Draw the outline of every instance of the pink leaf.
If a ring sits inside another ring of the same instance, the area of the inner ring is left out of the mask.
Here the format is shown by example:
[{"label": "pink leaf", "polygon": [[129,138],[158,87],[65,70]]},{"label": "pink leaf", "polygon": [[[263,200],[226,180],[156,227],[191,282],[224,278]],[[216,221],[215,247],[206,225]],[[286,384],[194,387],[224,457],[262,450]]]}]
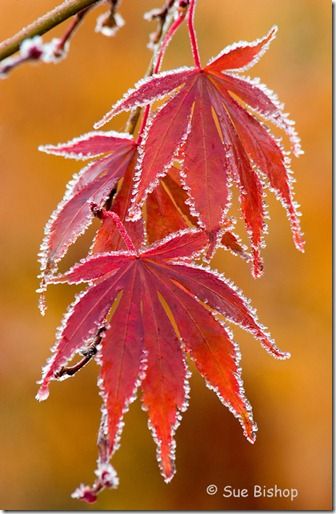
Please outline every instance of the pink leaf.
[{"label": "pink leaf", "polygon": [[[142,205],[147,196],[154,188],[157,184],[157,178],[166,175],[174,157],[179,149],[179,142],[186,136],[194,95],[193,82],[189,80],[185,88],[180,92],[166,105],[160,109],[148,131],[143,146],[143,153],[138,165],[140,174],[139,180],[135,187],[134,194],[134,200],[138,205]],[[130,212],[134,212],[133,207]]]},{"label": "pink leaf", "polygon": [[198,213],[201,225],[210,232],[218,229],[224,214],[228,207],[229,198],[228,189],[227,164],[222,142],[211,112],[211,104],[205,79],[198,82],[198,97],[194,108],[191,125],[191,131],[186,143],[183,175],[183,180],[187,188],[194,211]]},{"label": "pink leaf", "polygon": [[134,144],[132,136],[126,133],[121,133],[113,131],[105,132],[99,132],[95,131],[80,136],[66,143],[61,143],[57,145],[48,145],[40,146],[39,150],[49,154],[80,160],[85,160],[102,154],[114,152],[125,148],[128,142],[130,147]]},{"label": "pink leaf", "polygon": [[[283,112],[283,107],[274,96],[263,86],[258,86],[246,78],[242,79],[232,74],[230,70],[241,71],[256,63],[267,49],[274,38],[277,30],[274,26],[265,37],[251,43],[241,42],[227,48],[204,68],[173,72],[156,76],[141,83],[118,104],[113,112],[136,105],[136,101],[150,103],[166,95],[169,90],[171,94],[148,123],[145,134],[140,134],[142,142],[136,169],[135,184],[129,216],[132,220],[141,218],[141,209],[147,197],[157,186],[175,160],[183,161],[181,173],[184,187],[188,194],[188,203],[191,217],[197,218],[200,226],[209,234],[208,259],[220,243],[219,234],[230,203],[229,187],[233,179],[239,187],[241,207],[251,242],[253,258],[253,275],[260,276],[263,268],[261,252],[265,230],[265,211],[263,203],[263,184],[260,179],[256,164],[247,143],[229,115],[230,107],[236,95],[255,109],[255,116],[261,115],[285,131],[291,142],[294,154],[299,156],[300,150],[299,140],[292,123]],[[288,211],[294,228],[296,245],[301,249],[303,244],[292,196],[283,180],[281,185],[270,168],[271,162],[267,159],[267,174],[270,178],[271,187],[279,192]],[[265,139],[262,132],[254,130],[255,145],[262,145],[258,138]],[[284,151],[280,149],[282,161],[286,157]],[[167,79],[166,90],[163,82],[166,75]],[[181,195],[177,195],[180,203]]]},{"label": "pink leaf", "polygon": [[262,38],[250,43],[242,41],[243,42],[236,43],[226,48],[216,57],[209,62],[206,68],[212,71],[221,71],[235,69],[245,69],[254,65],[259,60],[269,47],[270,44],[275,37],[278,30],[276,26],[273,26],[268,33]]},{"label": "pink leaf", "polygon": [[84,294],[80,294],[73,305],[71,305],[58,332],[53,356],[44,369],[40,388],[37,397],[40,400],[45,400],[48,396],[48,384],[68,361],[74,356],[75,352],[86,346],[96,337],[97,333],[105,318],[118,292],[122,288],[127,272],[127,267],[121,275],[113,275],[102,282],[87,290]]},{"label": "pink leaf", "polygon": [[[142,219],[133,222],[126,219],[131,203],[134,174],[134,163],[137,154],[135,154],[130,163],[126,171],[120,188],[112,204],[111,210],[116,213],[124,224],[136,247],[140,247],[144,238],[144,224]],[[93,253],[118,250],[125,248],[125,244],[116,227],[113,220],[109,217],[105,217],[102,222],[102,224],[96,235],[93,247]]]},{"label": "pink leaf", "polygon": [[198,370],[205,379],[209,387],[215,391],[221,401],[239,420],[243,428],[244,434],[252,444],[255,440],[256,425],[253,420],[252,410],[244,395],[239,364],[239,353],[226,328],[215,319],[211,313],[207,310],[190,295],[179,288],[172,286],[173,296],[168,288],[163,288],[163,293],[172,310],[183,340],[195,363]]},{"label": "pink leaf", "polygon": [[95,124],[95,128],[99,128],[115,116],[121,112],[130,110],[136,107],[142,106],[161,98],[166,95],[171,91],[182,85],[193,73],[195,69],[186,67],[172,72],[164,72],[141,80],[135,84],[134,89],[129,90],[120,101],[115,104],[112,108],[100,121]]},{"label": "pink leaf", "polygon": [[179,422],[179,413],[186,408],[186,370],[183,356],[179,341],[165,312],[156,295],[151,293],[155,285],[147,273],[146,279],[149,283],[143,293],[143,315],[147,328],[145,332],[145,346],[148,356],[148,362],[146,376],[142,385],[143,393],[143,403],[148,412],[150,427],[157,445],[157,454],[162,474],[166,482],[170,481],[175,473],[174,458],[175,449],[174,434]]},{"label": "pink leaf", "polygon": [[143,328],[140,308],[141,294],[141,287],[137,269],[134,265],[127,282],[127,286],[124,290],[120,301],[111,321],[110,326],[105,335],[102,342],[102,357],[101,386],[106,400],[108,431],[110,451],[112,454],[118,447],[122,429],[122,418],[130,403],[134,400],[134,396],[142,378],[144,364],[143,341]]},{"label": "pink leaf", "polygon": [[143,255],[147,258],[163,260],[169,259],[179,259],[187,257],[189,258],[200,253],[208,243],[207,235],[203,231],[196,229],[186,229],[170,235],[150,247],[145,249]]},{"label": "pink leaf", "polygon": [[133,155],[133,148],[127,144],[126,149],[120,149],[115,153],[92,166],[86,169],[90,177],[82,175],[71,192],[70,189],[51,217],[45,229],[45,236],[41,248],[41,266],[42,270],[53,268],[60,261],[67,251],[70,245],[74,243],[79,236],[86,230],[93,218],[91,204],[93,203],[102,208],[104,204],[113,188],[124,174]]},{"label": "pink leaf", "polygon": [[[56,277],[54,282],[67,280],[71,284],[89,279],[90,283],[86,292],[78,297],[66,316],[58,336],[54,355],[44,371],[38,398],[45,399],[48,394],[48,383],[74,354],[94,341],[103,328],[99,361],[102,367],[100,385],[104,403],[103,418],[99,442],[98,477],[93,488],[80,488],[76,493],[79,497],[98,492],[103,488],[116,485],[115,471],[109,468],[108,460],[118,447],[123,423],[123,417],[139,386],[142,385],[144,404],[148,410],[150,424],[158,449],[158,458],[165,480],[169,481],[174,473],[174,434],[180,419],[180,414],[186,407],[187,386],[183,352],[187,350],[195,362],[197,368],[224,403],[239,420],[249,441],[254,442],[255,428],[250,407],[244,395],[241,378],[238,349],[226,327],[213,317],[219,313],[253,334],[273,356],[284,359],[289,356],[278,349],[258,321],[255,313],[234,287],[215,272],[176,260],[190,257],[201,250],[208,237],[203,231],[189,229],[171,235],[151,247],[133,251],[120,251],[109,254],[92,256],[75,267],[62,277]],[[182,336],[182,347],[176,336]],[[107,479],[102,478],[107,468]]]}]

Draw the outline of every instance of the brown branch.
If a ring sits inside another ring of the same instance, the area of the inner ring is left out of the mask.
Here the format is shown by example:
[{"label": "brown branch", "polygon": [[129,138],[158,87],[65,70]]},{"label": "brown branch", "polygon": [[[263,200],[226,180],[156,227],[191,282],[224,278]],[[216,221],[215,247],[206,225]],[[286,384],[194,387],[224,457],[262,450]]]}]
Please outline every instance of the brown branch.
[{"label": "brown branch", "polygon": [[81,11],[102,1],[103,0],[65,0],[64,2],[19,31],[13,36],[0,43],[0,62],[18,51],[23,41],[27,39],[42,35],[71,17],[77,14]]},{"label": "brown branch", "polygon": [[[0,61],[0,76],[5,76],[20,65],[27,62],[38,61],[43,61],[45,52],[43,45],[37,44],[33,44],[26,55],[17,55],[19,56],[9,58],[3,61],[2,65]],[[93,3],[92,5],[84,9],[75,15],[71,23],[62,37],[57,40],[58,42],[52,50],[52,55],[55,62],[61,59],[65,56],[67,42],[69,43],[78,27],[82,22],[87,13],[95,6]]]}]

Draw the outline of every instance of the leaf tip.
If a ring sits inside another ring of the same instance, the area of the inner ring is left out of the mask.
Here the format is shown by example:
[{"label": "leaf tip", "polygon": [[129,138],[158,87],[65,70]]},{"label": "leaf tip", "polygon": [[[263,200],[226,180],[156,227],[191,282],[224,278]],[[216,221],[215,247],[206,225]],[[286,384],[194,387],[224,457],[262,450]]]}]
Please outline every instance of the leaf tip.
[{"label": "leaf tip", "polygon": [[281,356],[280,359],[283,360],[287,360],[291,358],[291,353],[289,352],[281,352]]},{"label": "leaf tip", "polygon": [[246,438],[249,443],[253,445],[255,444],[256,440],[256,434],[254,431],[252,434],[248,435],[246,435]]},{"label": "leaf tip", "polygon": [[39,402],[46,401],[49,396],[49,389],[47,385],[43,383],[35,397]]},{"label": "leaf tip", "polygon": [[274,38],[277,34],[279,30],[279,29],[278,25],[274,24],[270,29],[268,35],[273,37]]},{"label": "leaf tip", "polygon": [[259,248],[257,249],[253,249],[253,259],[252,274],[254,279],[260,278],[263,274],[264,270],[264,266],[262,258],[260,253],[260,249]]},{"label": "leaf tip", "polygon": [[165,484],[169,484],[172,480],[174,476],[175,473],[173,471],[170,475],[166,476],[165,475],[163,479],[165,483]]},{"label": "leaf tip", "polygon": [[294,238],[294,242],[296,249],[302,253],[305,253],[305,241],[302,235],[300,234],[296,234]]},{"label": "leaf tip", "polygon": [[104,115],[101,119],[94,123],[93,127],[95,130],[99,129],[107,123],[112,118],[111,113],[107,113],[109,114]]},{"label": "leaf tip", "polygon": [[48,149],[49,147],[49,145],[39,145],[38,147],[38,151],[45,153],[50,153]]},{"label": "leaf tip", "polygon": [[[102,120],[97,121],[99,122],[94,123],[93,128],[96,130],[102,127],[104,123],[103,122]],[[75,494],[76,490],[75,492],[72,494]]]}]

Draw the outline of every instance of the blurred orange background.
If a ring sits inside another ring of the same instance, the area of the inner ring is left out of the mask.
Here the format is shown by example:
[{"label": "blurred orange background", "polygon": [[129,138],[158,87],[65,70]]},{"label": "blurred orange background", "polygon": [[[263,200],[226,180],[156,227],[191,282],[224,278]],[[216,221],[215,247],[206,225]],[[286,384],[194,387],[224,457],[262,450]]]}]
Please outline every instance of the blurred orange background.
[{"label": "blurred orange background", "polygon": [[[252,40],[265,34],[274,23],[279,25],[278,37],[262,60],[250,72],[276,91],[297,123],[306,155],[293,162],[296,179],[296,196],[301,205],[307,244],[304,256],[295,251],[284,211],[269,193],[271,220],[265,255],[265,274],[260,280],[252,280],[247,264],[221,249],[212,263],[240,286],[256,307],[262,321],[268,326],[280,347],[292,353],[290,361],[275,361],[249,336],[235,328],[236,339],[241,346],[244,383],[260,429],[254,447],[243,438],[239,424],[194,372],[191,381],[191,403],[177,434],[177,475],[169,485],[163,484],[155,460],[155,449],[138,400],[127,415],[122,445],[113,462],[121,479],[119,490],[104,492],[93,507],[72,500],[69,495],[80,482],[91,483],[96,459],[95,441],[101,407],[96,388],[97,365],[88,366],[75,378],[61,384],[53,383],[49,400],[41,405],[35,401],[36,385],[64,308],[73,296],[74,288],[54,288],[48,296],[49,308],[45,320],[38,315],[36,294],[38,266],[36,259],[44,225],[59,200],[72,173],[79,169],[79,164],[41,154],[36,150],[39,144],[60,142],[90,130],[93,123],[145,72],[151,53],[146,47],[148,33],[155,28],[143,19],[143,12],[160,5],[160,0],[123,0],[121,11],[127,23],[112,40],[94,32],[95,19],[101,8],[90,14],[73,41],[68,59],[56,65],[25,65],[14,71],[7,80],[0,81],[0,146],[2,183],[1,320],[2,343],[0,373],[2,400],[0,433],[1,447],[0,509],[54,510],[215,509],[315,510],[331,509],[331,2],[323,0],[234,0],[199,0],[196,21],[203,63],[235,40]],[[55,0],[1,0],[0,39],[4,39],[59,2]],[[275,498],[225,499],[220,492],[228,484],[236,488],[252,488],[254,484],[298,489],[300,495],[294,500]],[[167,53],[163,69],[193,64],[185,26],[177,35]],[[91,232],[74,249],[64,266],[86,254]],[[109,127],[122,131],[126,117],[115,119]],[[215,483],[220,491],[212,497],[206,494],[206,486]],[[66,25],[53,32],[61,35]]]}]

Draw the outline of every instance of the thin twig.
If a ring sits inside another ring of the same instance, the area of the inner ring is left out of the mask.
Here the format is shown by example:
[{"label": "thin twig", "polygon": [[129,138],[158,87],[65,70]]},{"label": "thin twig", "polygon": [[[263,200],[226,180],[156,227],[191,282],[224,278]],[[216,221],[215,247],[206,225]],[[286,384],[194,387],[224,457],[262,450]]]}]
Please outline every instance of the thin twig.
[{"label": "thin twig", "polygon": [[101,342],[103,334],[105,331],[105,327],[101,327],[98,331],[96,338],[93,344],[86,350],[82,352],[83,358],[79,362],[72,366],[67,367],[63,367],[55,374],[55,378],[59,379],[60,378],[66,376],[73,376],[81,369],[97,354],[98,350],[98,346]]},{"label": "thin twig", "polygon": [[19,31],[13,36],[0,43],[0,61],[12,55],[18,51],[23,41],[34,37],[43,35],[50,30],[81,11],[102,1],[103,0],[65,0],[64,2]]},{"label": "thin twig", "polygon": [[94,7],[94,3],[86,8],[79,12],[77,14],[74,18],[72,22],[64,34],[60,39],[59,43],[57,46],[56,52],[58,52],[62,54],[64,50],[67,43],[68,43],[88,12]]},{"label": "thin twig", "polygon": [[157,30],[150,34],[150,46],[158,45],[163,35],[163,30],[165,23],[166,19],[170,9],[174,6],[176,0],[166,0],[165,5],[160,9],[155,9],[145,14],[145,19],[151,21],[156,19],[158,22]]},{"label": "thin twig", "polygon": [[[177,0],[166,0],[165,5],[159,10],[153,11],[149,19],[158,19],[158,27],[156,32],[153,36],[153,53],[151,61],[145,77],[148,77],[159,71],[160,69],[165,52],[170,41],[181,24],[186,14],[189,3],[188,1],[179,0],[178,7],[178,17],[175,21],[173,17],[169,17],[171,11],[177,2]],[[130,115],[125,129],[128,133],[133,134],[141,114],[142,108],[138,106]],[[140,143],[141,135],[145,127],[149,113],[149,107],[147,106],[145,110],[139,133],[138,143]]]},{"label": "thin twig", "polygon": [[50,58],[55,62],[65,57],[66,47],[86,15],[95,5],[93,3],[92,5],[84,9],[75,15],[71,23],[61,38],[54,40],[55,44],[52,48],[48,48],[47,53],[45,45],[35,44],[33,43],[30,48],[26,50],[23,54],[9,58],[0,63],[0,76],[5,76],[20,65],[27,62],[38,61],[44,61],[48,53],[47,62]]},{"label": "thin twig", "polygon": [[0,62],[0,77],[4,77],[15,68],[25,63],[36,61],[40,60],[42,53],[37,47],[31,50],[28,55],[20,56],[16,58],[9,59],[3,63],[2,66]]},{"label": "thin twig", "polygon": [[[161,67],[165,52],[171,40],[182,23],[185,17],[186,11],[184,10],[179,10],[179,14],[175,21],[168,22],[166,28],[161,34],[161,40],[158,52],[154,54],[155,63],[153,67],[153,74],[158,73]],[[137,144],[140,145],[142,140],[143,136],[147,123],[150,111],[150,105],[147,105],[145,109],[139,133],[137,140]]]},{"label": "thin twig", "polygon": [[[164,38],[164,30],[167,18],[170,10],[175,4],[176,0],[166,0],[165,4],[161,9],[157,9],[150,12],[146,18],[146,19],[151,20],[158,19],[158,26],[156,31],[150,35],[153,51],[152,57],[147,71],[144,77],[150,77],[154,72],[154,64],[156,60],[156,54],[161,42]],[[126,126],[126,131],[133,135],[134,132],[141,113],[141,107],[139,107],[133,111],[132,111]]]}]

